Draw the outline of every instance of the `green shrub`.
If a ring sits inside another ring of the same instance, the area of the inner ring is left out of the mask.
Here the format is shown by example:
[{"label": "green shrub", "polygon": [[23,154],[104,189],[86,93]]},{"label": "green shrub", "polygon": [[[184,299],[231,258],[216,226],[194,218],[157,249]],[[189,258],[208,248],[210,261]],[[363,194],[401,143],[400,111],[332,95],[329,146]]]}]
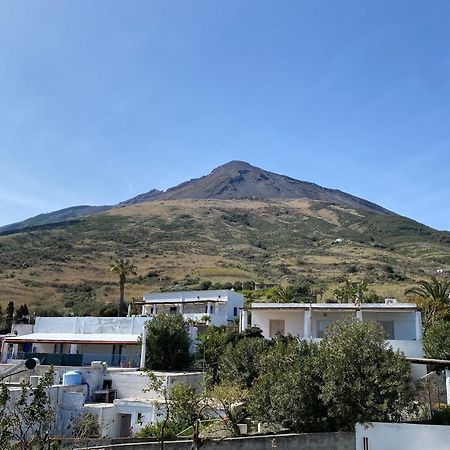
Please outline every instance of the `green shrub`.
[{"label": "green shrub", "polygon": [[431,423],[438,425],[450,425],[450,405],[447,405],[442,408],[436,409],[432,411],[431,418]]},{"label": "green shrub", "polygon": [[[157,422],[155,423],[150,423],[146,425],[136,433],[136,437],[143,437],[141,438],[150,437],[161,438],[161,431],[163,422]],[[177,434],[183,431],[183,427],[179,424],[170,420],[166,424],[163,439],[173,439],[177,437]]]},{"label": "green shrub", "polygon": [[180,314],[167,314],[163,313],[158,315],[146,323],[147,336],[146,355],[146,368],[154,370],[177,370],[184,369],[188,366],[190,361],[189,350],[190,344],[189,325]]},{"label": "green shrub", "polygon": [[434,325],[425,333],[424,342],[424,349],[425,353],[428,358],[439,359],[447,360],[450,359],[450,322],[446,321],[440,321]]}]

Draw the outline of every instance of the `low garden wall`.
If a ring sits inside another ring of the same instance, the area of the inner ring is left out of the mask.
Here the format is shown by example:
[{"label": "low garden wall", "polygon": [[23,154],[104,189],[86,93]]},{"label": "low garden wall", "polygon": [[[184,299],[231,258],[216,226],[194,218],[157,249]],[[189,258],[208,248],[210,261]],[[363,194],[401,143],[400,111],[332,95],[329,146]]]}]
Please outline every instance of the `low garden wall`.
[{"label": "low garden wall", "polygon": [[[355,450],[356,443],[354,433],[308,433],[304,434],[288,434],[257,436],[232,438],[217,442],[207,442],[202,446],[202,450],[265,450],[274,448],[278,450]],[[138,442],[106,445],[85,447],[77,450],[145,450],[152,449],[156,450],[160,447],[158,442]],[[165,444],[166,450],[186,450],[191,448],[191,441],[172,441]]]}]

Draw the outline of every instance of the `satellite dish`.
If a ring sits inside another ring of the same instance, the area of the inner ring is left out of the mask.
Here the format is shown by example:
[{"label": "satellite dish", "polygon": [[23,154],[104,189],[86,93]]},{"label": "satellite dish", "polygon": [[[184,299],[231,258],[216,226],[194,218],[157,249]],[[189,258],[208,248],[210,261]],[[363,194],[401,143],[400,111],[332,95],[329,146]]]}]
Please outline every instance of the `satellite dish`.
[{"label": "satellite dish", "polygon": [[30,358],[25,361],[25,367],[29,370],[33,370],[36,366],[40,364],[40,363],[39,359],[35,358]]}]

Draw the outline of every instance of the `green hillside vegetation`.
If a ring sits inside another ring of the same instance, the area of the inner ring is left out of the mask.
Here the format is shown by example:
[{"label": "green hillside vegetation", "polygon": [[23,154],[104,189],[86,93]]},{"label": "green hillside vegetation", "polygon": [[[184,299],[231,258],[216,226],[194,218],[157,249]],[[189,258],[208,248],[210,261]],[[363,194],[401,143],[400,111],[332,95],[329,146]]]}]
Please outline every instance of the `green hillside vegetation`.
[{"label": "green hillside vegetation", "polygon": [[317,201],[301,200],[164,200],[115,208],[102,214],[30,229],[0,236],[0,304],[4,306],[11,300],[18,304],[27,303],[32,312],[57,311],[61,313],[89,314],[93,305],[100,307],[117,301],[119,292],[116,277],[107,270],[113,259],[119,256],[132,259],[137,268],[137,275],[130,278],[126,288],[127,300],[140,298],[144,292],[172,289],[189,289],[240,282],[270,282],[275,283],[309,281],[314,292],[321,292],[326,299],[344,279],[368,280],[370,289],[383,296],[403,297],[404,290],[427,273],[435,272],[436,268],[450,264],[450,233],[440,232],[403,217],[347,208]]}]

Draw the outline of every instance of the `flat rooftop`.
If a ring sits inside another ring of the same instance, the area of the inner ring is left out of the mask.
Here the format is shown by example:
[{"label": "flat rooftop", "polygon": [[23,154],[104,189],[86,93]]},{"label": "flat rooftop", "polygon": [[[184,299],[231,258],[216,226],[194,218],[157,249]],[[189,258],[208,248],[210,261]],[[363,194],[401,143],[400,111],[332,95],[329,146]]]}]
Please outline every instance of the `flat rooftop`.
[{"label": "flat rooftop", "polygon": [[87,334],[77,333],[31,333],[31,334],[15,336],[14,335],[5,337],[4,341],[11,343],[25,343],[29,342],[42,343],[54,343],[93,344],[138,344],[140,334],[118,334],[96,333]]},{"label": "flat rooftop", "polygon": [[296,310],[315,310],[324,311],[324,310],[331,311],[355,311],[359,309],[369,311],[403,311],[407,310],[411,311],[415,311],[417,308],[416,304],[412,303],[394,303],[390,304],[382,303],[363,303],[359,306],[352,303],[252,303],[250,308],[245,308],[251,310],[269,310],[273,309]]},{"label": "flat rooftop", "polygon": [[233,290],[204,290],[200,291],[184,291],[172,292],[148,293],[143,296],[143,301],[146,303],[158,304],[159,303],[190,303],[210,301],[211,302],[226,302],[227,297],[231,295],[236,295],[244,297],[243,294],[236,292]]}]

